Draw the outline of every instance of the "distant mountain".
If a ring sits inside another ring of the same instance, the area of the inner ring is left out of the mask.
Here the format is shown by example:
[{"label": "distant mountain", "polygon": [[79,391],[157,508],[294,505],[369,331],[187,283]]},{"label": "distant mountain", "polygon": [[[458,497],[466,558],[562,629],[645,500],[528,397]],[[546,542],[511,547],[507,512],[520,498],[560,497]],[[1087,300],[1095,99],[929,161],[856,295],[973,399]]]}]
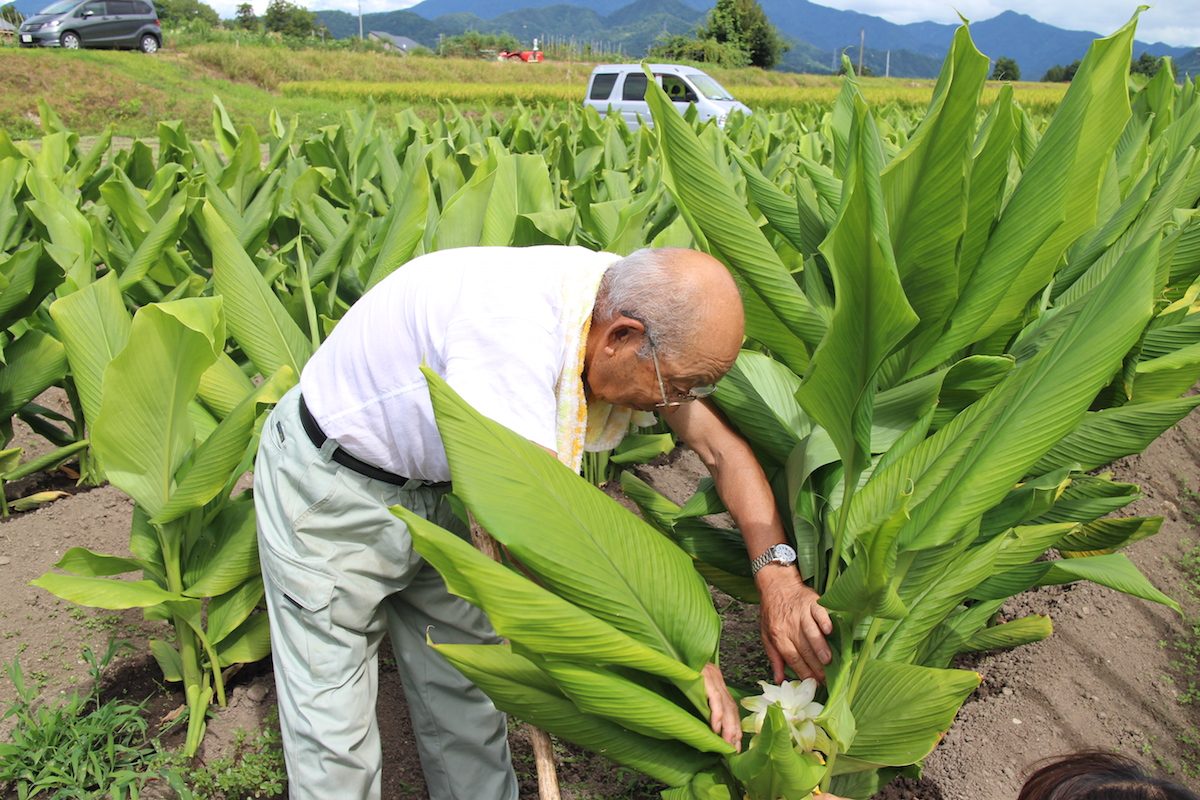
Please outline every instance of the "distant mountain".
[{"label": "distant mountain", "polygon": [[1175,64],[1177,76],[1181,77],[1186,75],[1190,76],[1193,80],[1200,79],[1200,48],[1196,48],[1186,55],[1176,60]]},{"label": "distant mountain", "polygon": [[[595,41],[619,48],[631,58],[640,58],[659,36],[686,33],[695,29],[704,20],[704,13],[676,0],[636,0],[605,17],[590,7],[559,4],[529,7],[487,18],[465,11],[444,14],[430,20],[409,11],[364,14],[363,29],[407,36],[430,48],[436,48],[439,35],[454,35],[473,29],[482,33],[510,33],[528,46],[536,36],[544,41],[546,37],[571,38],[581,42]],[[317,15],[335,38],[358,35],[357,17],[340,11],[317,11]]]},{"label": "distant mountain", "polygon": [[[895,51],[904,50],[931,57],[940,62],[948,48],[957,25],[926,22],[899,25],[871,15],[834,9],[804,0],[760,0],[769,19],[785,34],[806,41],[827,52],[831,62],[835,50],[846,49],[857,51],[861,33],[865,32],[866,47],[881,52],[893,50],[893,74],[914,74],[897,70]],[[1054,64],[1066,64],[1083,57],[1090,43],[1102,34],[1064,30],[1012,11],[1006,11],[991,19],[971,22],[971,34],[978,48],[992,59],[1005,56],[1016,60],[1026,78],[1036,80]],[[1185,56],[1195,48],[1135,42],[1134,53],[1148,52],[1155,55]]]},{"label": "distant mountain", "polygon": [[[472,14],[483,19],[491,19],[513,12],[561,4],[561,0],[424,0],[407,9],[428,19],[433,19],[447,14],[463,12]],[[585,7],[602,16],[608,16],[629,4],[629,0],[582,0],[574,4]],[[702,0],[692,0],[686,4],[693,10],[706,11],[715,3]]]},{"label": "distant mountain", "polygon": [[[1004,56],[1015,59],[1025,80],[1039,80],[1048,69],[1056,64],[1066,65],[1083,56],[1090,44],[1099,35],[1089,32],[1064,30],[1038,21],[1025,15],[1007,11],[995,17],[971,25],[971,34],[978,48],[993,59]],[[1133,48],[1134,56],[1146,51],[1155,56],[1169,55],[1175,58],[1188,55],[1194,48],[1135,42]]]},{"label": "distant mountain", "polygon": [[[924,21],[901,25],[871,15],[829,8],[806,0],[759,0],[768,17],[793,44],[793,51],[784,57],[784,68],[834,70],[840,52],[849,51],[856,62],[860,36],[865,35],[864,60],[876,74],[884,74],[890,50],[891,75],[934,76],[958,26]],[[1011,11],[971,24],[972,35],[979,49],[993,59],[1003,56],[1015,59],[1026,78],[1037,80],[1053,64],[1066,64],[1082,57],[1098,33],[1060,29]],[[555,5],[555,0],[425,0],[409,10],[428,19],[438,19],[450,12],[466,12],[491,23],[520,18],[529,29],[529,19],[537,9]],[[581,21],[588,10],[607,20],[619,19],[625,41],[645,41],[645,34],[630,36],[630,27],[650,28],[644,22],[656,13],[648,9],[667,4],[644,1],[625,6],[623,0],[573,0]],[[673,32],[676,24],[687,17],[679,8],[694,10],[699,21],[715,0],[672,0],[664,29]],[[1134,52],[1185,58],[1193,53],[1194,48],[1135,42]],[[609,32],[589,30],[595,19],[588,17],[589,31],[574,31],[577,36],[613,39]],[[562,36],[560,30],[544,32]]]},{"label": "distant mountain", "polygon": [[[448,15],[438,20],[428,20],[407,10],[367,14],[363,15],[363,31],[379,31],[406,36],[427,47],[435,48],[440,35],[455,35],[477,26],[482,21],[472,15],[464,14]],[[334,38],[350,38],[358,35],[359,27],[357,15],[341,11],[317,11],[316,16],[328,29]]]}]

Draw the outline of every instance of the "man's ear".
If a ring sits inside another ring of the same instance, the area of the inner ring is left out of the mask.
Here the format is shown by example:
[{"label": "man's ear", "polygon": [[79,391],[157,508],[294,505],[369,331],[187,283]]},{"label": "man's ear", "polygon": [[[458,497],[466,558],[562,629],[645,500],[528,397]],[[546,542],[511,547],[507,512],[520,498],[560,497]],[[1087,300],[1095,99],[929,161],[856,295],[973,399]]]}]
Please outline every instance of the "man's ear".
[{"label": "man's ear", "polygon": [[627,316],[621,315],[609,322],[606,329],[604,339],[605,348],[614,352],[619,347],[625,344],[631,337],[645,335],[645,325],[640,321]]}]

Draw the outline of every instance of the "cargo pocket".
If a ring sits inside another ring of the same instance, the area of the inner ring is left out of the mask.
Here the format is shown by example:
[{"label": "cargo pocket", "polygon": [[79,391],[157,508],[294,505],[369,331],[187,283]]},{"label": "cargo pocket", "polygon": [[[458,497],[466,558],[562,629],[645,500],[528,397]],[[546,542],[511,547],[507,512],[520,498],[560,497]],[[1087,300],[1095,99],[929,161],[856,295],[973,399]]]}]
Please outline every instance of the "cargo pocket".
[{"label": "cargo pocket", "polygon": [[282,553],[269,545],[263,553],[262,563],[269,590],[275,593],[273,609],[277,613],[272,625],[273,639],[272,644],[282,662],[281,667],[295,678],[307,674],[315,686],[339,686],[361,666],[365,652],[358,636],[339,633],[332,623],[331,604],[336,584],[335,577],[309,565],[293,556]]}]

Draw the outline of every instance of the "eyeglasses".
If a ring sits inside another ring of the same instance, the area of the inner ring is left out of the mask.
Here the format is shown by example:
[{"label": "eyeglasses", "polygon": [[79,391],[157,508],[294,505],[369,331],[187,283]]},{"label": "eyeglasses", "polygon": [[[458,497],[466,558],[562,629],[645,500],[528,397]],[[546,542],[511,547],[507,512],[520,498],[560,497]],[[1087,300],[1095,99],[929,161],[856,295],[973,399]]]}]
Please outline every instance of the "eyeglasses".
[{"label": "eyeglasses", "polygon": [[672,396],[676,399],[668,399],[666,384],[662,376],[657,357],[657,351],[653,339],[648,337],[651,350],[651,355],[663,402],[655,404],[655,408],[675,408],[710,395],[716,390],[716,386],[711,384],[696,386],[684,392],[680,392],[672,388]]},{"label": "eyeglasses", "polygon": [[707,397],[715,392],[716,388],[715,384],[709,384],[696,386],[686,391],[681,392],[672,388],[672,396],[668,396],[666,383],[663,378],[657,355],[657,349],[654,337],[651,333],[645,320],[626,310],[620,309],[621,314],[642,324],[647,342],[650,346],[651,356],[663,402],[654,404],[654,408],[675,408],[690,402]]}]

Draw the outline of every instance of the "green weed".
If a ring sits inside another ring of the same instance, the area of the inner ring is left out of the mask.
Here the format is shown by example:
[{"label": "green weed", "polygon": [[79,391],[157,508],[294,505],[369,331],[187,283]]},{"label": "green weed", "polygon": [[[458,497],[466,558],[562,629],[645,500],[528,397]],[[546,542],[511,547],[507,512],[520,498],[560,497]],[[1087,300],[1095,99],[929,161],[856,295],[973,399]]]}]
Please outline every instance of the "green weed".
[{"label": "green weed", "polygon": [[38,796],[56,797],[78,797],[87,792],[106,790],[115,798],[135,791],[144,779],[144,768],[157,752],[155,746],[147,737],[147,726],[142,705],[115,700],[101,701],[99,693],[100,677],[122,645],[111,642],[104,655],[98,658],[89,647],[83,651],[92,679],[92,688],[88,693],[73,692],[64,702],[54,705],[36,703],[37,690],[27,684],[18,659],[9,664],[8,673],[18,695],[3,716],[17,718],[10,743],[0,744],[0,786],[12,790],[22,799]]},{"label": "green weed", "polygon": [[286,783],[286,771],[279,729],[277,713],[273,711],[264,720],[262,729],[252,734],[240,729],[236,734],[231,753],[200,767],[190,767],[182,756],[174,753],[159,764],[173,773],[171,785],[178,792],[183,784],[191,791],[186,796],[180,791],[181,797],[193,797],[197,800],[250,800],[254,798],[271,798],[282,794]]}]

